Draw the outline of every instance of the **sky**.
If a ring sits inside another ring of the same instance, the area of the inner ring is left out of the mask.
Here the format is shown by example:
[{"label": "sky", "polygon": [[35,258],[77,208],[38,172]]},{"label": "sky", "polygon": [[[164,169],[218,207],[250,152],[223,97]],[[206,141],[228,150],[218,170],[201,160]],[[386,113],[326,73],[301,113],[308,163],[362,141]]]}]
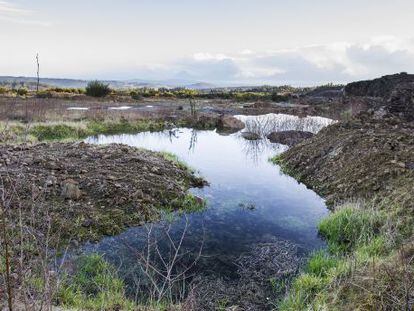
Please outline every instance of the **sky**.
[{"label": "sky", "polygon": [[166,0],[0,0],[0,75],[31,76],[36,75],[35,56],[39,53],[42,77],[96,79],[189,80],[224,85],[273,84],[312,85],[331,82],[340,83],[371,78],[403,71],[414,74],[414,0],[408,0]]}]

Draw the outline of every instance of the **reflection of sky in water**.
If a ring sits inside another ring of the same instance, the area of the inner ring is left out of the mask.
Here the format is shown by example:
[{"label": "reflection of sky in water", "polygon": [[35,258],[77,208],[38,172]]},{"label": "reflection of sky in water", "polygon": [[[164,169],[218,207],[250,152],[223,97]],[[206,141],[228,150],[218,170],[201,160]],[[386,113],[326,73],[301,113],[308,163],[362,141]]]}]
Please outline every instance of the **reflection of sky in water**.
[{"label": "reflection of sky in water", "polygon": [[[158,133],[143,133],[130,135],[101,136],[90,138],[86,142],[102,144],[117,143],[159,151],[168,151],[176,154],[209,181],[210,186],[203,189],[192,189],[194,193],[207,199],[208,206],[206,211],[188,215],[189,227],[184,243],[184,248],[191,252],[196,252],[204,239],[203,259],[198,268],[204,272],[213,270],[224,275],[231,270],[230,266],[233,261],[255,243],[268,241],[273,237],[288,239],[298,244],[306,251],[324,245],[317,235],[316,223],[326,212],[323,200],[294,179],[281,173],[278,167],[269,163],[268,158],[285,150],[285,146],[269,143],[266,139],[258,141],[246,141],[237,133],[223,137],[214,131],[197,131],[189,129],[178,129],[173,133],[166,131]],[[131,247],[141,248],[144,243],[145,227],[130,228],[119,236],[105,238],[95,245],[88,245],[87,248],[107,253],[107,258],[117,261],[116,257],[122,257],[124,263],[132,260]],[[172,224],[171,234],[179,235],[185,223],[183,217],[178,217]],[[253,210],[245,209],[249,204],[254,206]],[[130,246],[125,248],[125,243]]]},{"label": "reflection of sky in water", "polygon": [[316,133],[324,127],[329,125],[335,122],[334,120],[327,118],[315,116],[301,117],[291,115],[281,114],[275,114],[271,113],[266,115],[254,116],[249,116],[239,115],[235,117],[242,121],[246,124],[246,131],[258,133],[264,135],[264,136],[274,131],[285,131],[289,130],[306,131]]}]

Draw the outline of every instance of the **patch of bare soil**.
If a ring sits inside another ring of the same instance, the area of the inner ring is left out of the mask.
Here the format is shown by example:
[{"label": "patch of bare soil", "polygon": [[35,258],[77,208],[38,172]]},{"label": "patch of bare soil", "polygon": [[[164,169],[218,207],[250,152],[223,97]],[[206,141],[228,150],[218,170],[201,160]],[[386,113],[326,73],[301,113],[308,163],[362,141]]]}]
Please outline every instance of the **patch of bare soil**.
[{"label": "patch of bare soil", "polygon": [[137,225],[158,218],[162,207],[177,208],[173,203],[184,197],[189,187],[203,185],[203,181],[181,165],[166,159],[158,153],[116,144],[101,146],[90,145],[83,143],[54,143],[47,144],[8,146],[4,145],[0,146],[0,191],[7,209],[16,217],[21,212],[24,221],[29,222],[30,217],[44,217],[47,210],[47,219],[51,219],[51,230],[63,238],[77,241],[98,239],[103,235],[119,234],[126,226]]}]

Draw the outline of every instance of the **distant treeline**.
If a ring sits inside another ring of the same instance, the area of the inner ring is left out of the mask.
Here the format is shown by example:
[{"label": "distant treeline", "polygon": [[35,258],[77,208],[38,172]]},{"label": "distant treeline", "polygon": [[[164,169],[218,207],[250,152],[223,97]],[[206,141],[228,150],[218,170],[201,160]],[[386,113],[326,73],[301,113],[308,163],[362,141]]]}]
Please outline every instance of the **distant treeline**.
[{"label": "distant treeline", "polygon": [[59,94],[76,95],[85,94],[89,96],[99,97],[112,96],[128,96],[135,100],[139,100],[145,98],[152,98],[156,97],[163,98],[202,99],[218,99],[233,100],[241,102],[260,100],[269,100],[277,102],[281,102],[286,101],[293,97],[297,97],[317,90],[336,89],[341,88],[341,85],[328,84],[316,87],[293,87],[288,85],[280,86],[235,87],[227,88],[220,88],[197,90],[185,88],[152,88],[146,87],[130,89],[110,89],[108,85],[98,81],[91,81],[86,88],[69,88],[53,87],[41,85],[39,93],[33,90],[33,84],[29,87],[22,83],[11,85],[0,86],[0,94],[15,94],[21,96],[36,96],[42,98],[51,98]]}]

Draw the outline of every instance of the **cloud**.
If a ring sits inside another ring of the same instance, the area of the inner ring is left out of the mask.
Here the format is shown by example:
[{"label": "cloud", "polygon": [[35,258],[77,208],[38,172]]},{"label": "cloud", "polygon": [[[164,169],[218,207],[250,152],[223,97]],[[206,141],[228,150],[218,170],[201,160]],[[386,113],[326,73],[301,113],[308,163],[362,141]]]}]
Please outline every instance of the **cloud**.
[{"label": "cloud", "polygon": [[331,44],[300,47],[295,49],[261,52],[255,52],[247,50],[232,54],[217,54],[205,52],[195,54],[191,57],[170,64],[163,69],[163,76],[171,76],[177,78],[182,78],[225,83],[261,84],[265,83],[278,84],[311,85],[330,82],[337,82],[344,83],[360,79],[366,79],[402,71],[414,72],[414,40],[410,38],[404,39],[393,37],[378,37],[363,43],[336,42]]},{"label": "cloud", "polygon": [[8,1],[0,1],[0,20],[5,22],[21,24],[32,25],[44,26],[46,27],[51,25],[51,23],[38,20],[32,19],[32,16],[36,13],[33,11],[24,9],[17,6],[13,4]]}]

